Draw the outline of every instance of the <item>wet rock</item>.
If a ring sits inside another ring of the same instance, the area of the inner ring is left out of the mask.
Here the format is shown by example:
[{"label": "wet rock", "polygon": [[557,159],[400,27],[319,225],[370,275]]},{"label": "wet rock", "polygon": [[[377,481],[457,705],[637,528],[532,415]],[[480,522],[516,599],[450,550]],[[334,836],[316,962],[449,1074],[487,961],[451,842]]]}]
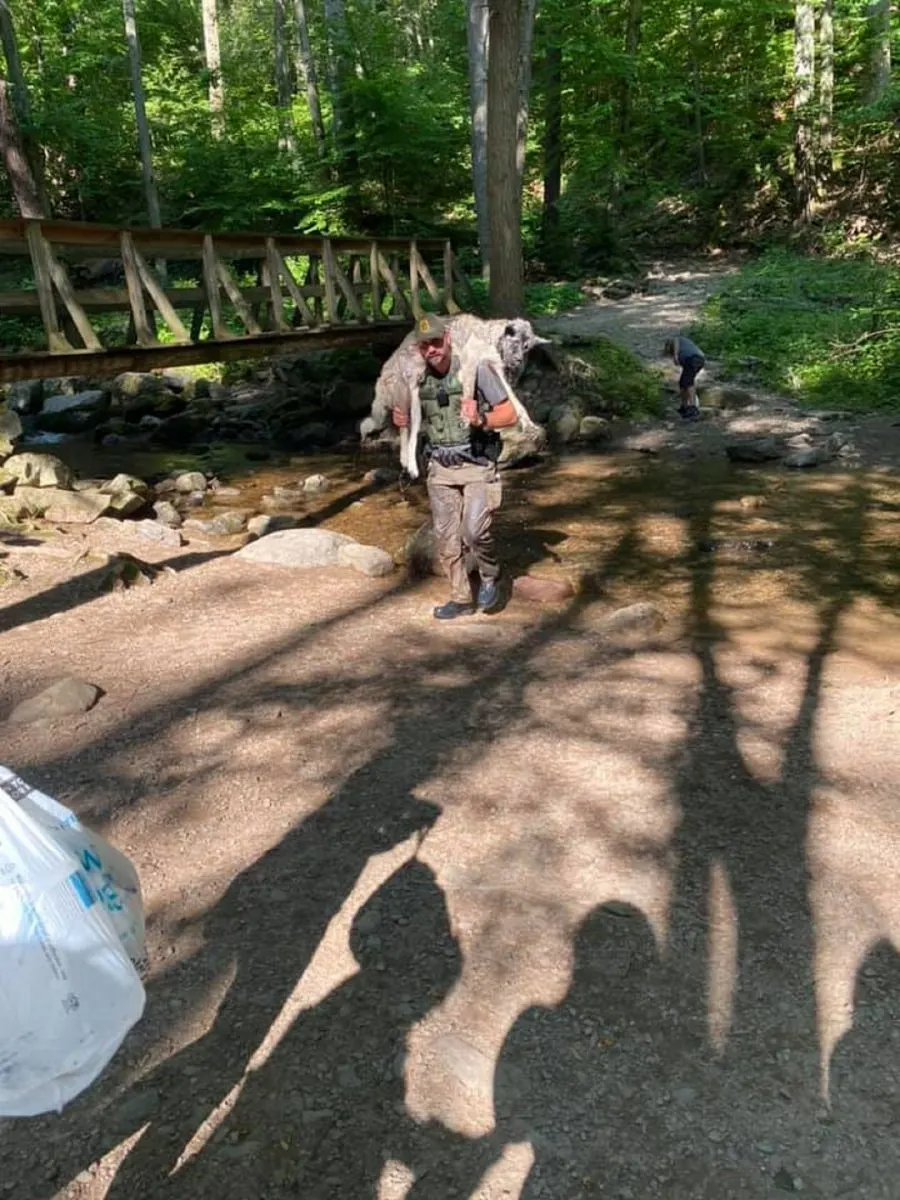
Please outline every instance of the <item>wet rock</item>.
[{"label": "wet rock", "polygon": [[813,468],[829,461],[831,456],[827,448],[823,446],[808,446],[793,451],[784,458],[784,465],[789,468]]},{"label": "wet rock", "polygon": [[604,418],[593,415],[588,415],[582,418],[579,428],[579,438],[588,441],[600,441],[609,438],[609,422]]},{"label": "wet rock", "polygon": [[91,709],[102,693],[99,687],[70,676],[57,682],[36,695],[19,703],[10,714],[7,721],[12,724],[23,724],[43,720],[53,720],[72,715],[84,713]]},{"label": "wet rock", "polygon": [[197,491],[205,493],[207,489],[207,483],[206,478],[202,472],[196,471],[182,473],[175,477],[175,487],[178,492],[187,494]]},{"label": "wet rock", "polygon": [[152,506],[156,517],[156,521],[165,526],[175,529],[179,528],[182,523],[182,519],[181,515],[172,503],[166,500],[159,500]]},{"label": "wet rock", "polygon": [[125,372],[114,378],[112,386],[114,395],[121,401],[126,401],[141,397],[157,397],[166,389],[163,381],[158,377],[151,374],[135,372]]},{"label": "wet rock", "polygon": [[732,462],[753,464],[776,460],[781,457],[781,452],[774,438],[754,438],[731,441],[725,447],[727,456]]},{"label": "wet rock", "polygon": [[656,633],[665,625],[665,617],[655,605],[649,602],[638,602],[619,609],[602,620],[599,627],[601,632],[609,634],[630,633]]},{"label": "wet rock", "polygon": [[179,529],[162,523],[158,520],[145,519],[134,523],[133,530],[140,536],[164,546],[172,548],[179,548],[183,545],[184,541]]},{"label": "wet rock", "polygon": [[44,394],[45,382],[41,380],[27,380],[10,383],[6,389],[6,401],[8,409],[18,414],[27,415],[39,412]]},{"label": "wet rock", "polygon": [[14,455],[4,462],[4,469],[15,477],[19,483],[31,487],[49,487],[71,489],[74,477],[72,471],[57,457],[45,454],[27,452]]},{"label": "wet rock", "polygon": [[528,575],[524,575],[516,578],[513,583],[512,588],[513,595],[521,599],[536,603],[562,603],[574,596],[574,589],[570,581],[545,578]]},{"label": "wet rock", "polygon": [[567,443],[575,439],[579,433],[581,420],[576,412],[569,405],[559,405],[552,410],[548,422],[548,428],[551,435],[558,442]]},{"label": "wet rock", "polygon": [[375,546],[353,543],[339,547],[337,558],[338,565],[349,567],[371,577],[381,577],[393,573],[395,565],[391,555],[382,549]]},{"label": "wet rock", "polygon": [[237,551],[235,557],[248,562],[293,567],[321,567],[337,565],[339,549],[343,546],[353,544],[353,538],[324,529],[292,529],[270,533]]},{"label": "wet rock", "polygon": [[501,430],[502,448],[499,463],[501,470],[535,462],[546,447],[546,430],[539,424],[534,429],[526,430],[517,427]]},{"label": "wet rock", "polygon": [[41,411],[41,415],[63,414],[75,410],[87,410],[93,412],[102,412],[108,404],[108,398],[107,393],[101,390],[89,390],[69,395],[65,394],[54,395],[44,399]]},{"label": "wet rock", "polygon": [[103,484],[100,491],[103,495],[109,497],[109,510],[114,516],[125,517],[138,511],[148,503],[150,492],[149,486],[140,478],[121,473]]},{"label": "wet rock", "polygon": [[184,528],[186,532],[197,532],[205,535],[222,536],[228,536],[242,532],[247,524],[248,516],[247,512],[230,511],[205,520],[192,518],[184,521]]},{"label": "wet rock", "polygon": [[303,483],[303,492],[313,494],[327,491],[330,485],[327,477],[321,474],[315,474],[306,478]]},{"label": "wet rock", "polygon": [[370,486],[387,486],[396,482],[399,477],[399,472],[393,468],[381,467],[377,467],[367,471],[363,478],[363,482]]}]

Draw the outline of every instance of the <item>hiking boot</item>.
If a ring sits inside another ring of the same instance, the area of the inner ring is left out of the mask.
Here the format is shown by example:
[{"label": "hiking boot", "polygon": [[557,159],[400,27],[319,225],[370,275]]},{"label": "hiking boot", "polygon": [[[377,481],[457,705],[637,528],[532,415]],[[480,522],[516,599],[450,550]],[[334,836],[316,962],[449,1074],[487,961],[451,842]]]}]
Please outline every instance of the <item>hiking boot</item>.
[{"label": "hiking boot", "polygon": [[700,419],[700,411],[699,406],[696,405],[682,406],[679,411],[682,418],[687,421],[696,421]]},{"label": "hiking boot", "polygon": [[501,600],[500,590],[496,579],[486,579],[481,581],[477,595],[476,606],[478,610],[489,614],[497,609]]},{"label": "hiking boot", "polygon": [[471,615],[473,612],[473,606],[468,603],[450,601],[442,605],[434,608],[433,613],[434,618],[441,620],[449,620],[466,615]]}]

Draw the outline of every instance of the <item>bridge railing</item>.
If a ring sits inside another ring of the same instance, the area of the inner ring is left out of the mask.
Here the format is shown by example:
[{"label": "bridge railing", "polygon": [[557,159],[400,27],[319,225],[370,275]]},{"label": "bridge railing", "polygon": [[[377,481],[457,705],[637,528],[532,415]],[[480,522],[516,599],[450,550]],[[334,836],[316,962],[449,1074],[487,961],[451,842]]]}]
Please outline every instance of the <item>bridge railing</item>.
[{"label": "bridge railing", "polygon": [[[0,255],[19,257],[34,286],[0,292],[0,316],[32,318],[23,325],[29,337],[25,345],[0,345],[0,380],[94,371],[136,369],[264,354],[308,339],[311,347],[391,339],[427,307],[449,313],[458,311],[456,290],[469,287],[449,241],[438,239],[327,237],[115,227],[56,221],[0,220]],[[122,319],[99,318],[103,314],[122,314]]]}]

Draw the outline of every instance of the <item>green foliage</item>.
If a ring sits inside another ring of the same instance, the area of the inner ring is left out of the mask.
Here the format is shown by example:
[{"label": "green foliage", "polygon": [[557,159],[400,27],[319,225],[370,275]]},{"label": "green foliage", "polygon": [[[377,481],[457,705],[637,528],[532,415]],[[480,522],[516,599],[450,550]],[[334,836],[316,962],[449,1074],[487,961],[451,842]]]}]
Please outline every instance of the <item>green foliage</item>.
[{"label": "green foliage", "polygon": [[[565,312],[582,302],[583,298],[579,285],[566,281],[527,283],[525,289],[525,310],[528,317],[550,316]],[[472,304],[472,311],[483,315],[488,312],[488,289],[486,283],[480,278],[469,278],[474,296]]]},{"label": "green foliage", "polygon": [[633,416],[660,415],[663,410],[661,386],[662,378],[658,372],[647,369],[631,351],[606,337],[599,337],[586,344],[563,352],[561,366],[566,383],[567,398],[574,402],[580,401],[585,411],[604,410],[611,401],[623,412]]},{"label": "green foliage", "polygon": [[900,406],[900,269],[862,254],[851,258],[823,258],[772,251],[731,279],[719,294],[708,301],[693,334],[709,356],[722,359],[728,375],[745,374],[749,363],[761,383],[810,403],[853,409]]}]

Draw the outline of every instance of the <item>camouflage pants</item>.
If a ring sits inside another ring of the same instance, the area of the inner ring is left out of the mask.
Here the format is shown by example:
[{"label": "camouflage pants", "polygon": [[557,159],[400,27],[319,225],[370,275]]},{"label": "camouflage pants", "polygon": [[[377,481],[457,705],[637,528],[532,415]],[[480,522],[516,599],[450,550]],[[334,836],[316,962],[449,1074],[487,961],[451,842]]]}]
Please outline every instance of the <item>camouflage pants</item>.
[{"label": "camouflage pants", "polygon": [[471,603],[472,595],[465,561],[467,549],[473,555],[482,580],[495,579],[500,572],[492,535],[493,514],[500,505],[502,487],[496,465],[482,466],[471,464],[448,467],[430,461],[427,473],[427,487],[439,557],[442,567],[450,582],[451,601]]}]

